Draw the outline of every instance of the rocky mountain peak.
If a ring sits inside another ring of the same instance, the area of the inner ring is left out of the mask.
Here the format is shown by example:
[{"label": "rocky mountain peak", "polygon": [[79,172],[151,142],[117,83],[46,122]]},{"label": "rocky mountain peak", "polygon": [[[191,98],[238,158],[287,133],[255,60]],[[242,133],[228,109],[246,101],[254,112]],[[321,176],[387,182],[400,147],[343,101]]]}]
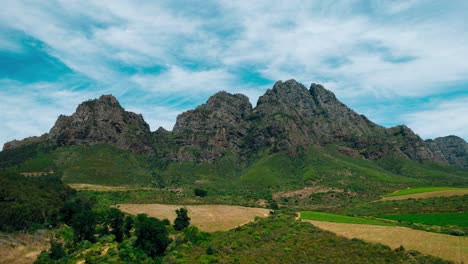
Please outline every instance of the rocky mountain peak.
[{"label": "rocky mountain peak", "polygon": [[223,91],[217,93],[209,98],[205,104],[201,105],[195,109],[183,113],[178,116],[173,131],[176,143],[178,145],[177,156],[177,160],[190,160],[194,159],[201,160],[211,160],[222,155],[229,149],[233,151],[239,151],[242,139],[246,133],[248,123],[246,119],[252,110],[252,107],[247,96],[239,94],[231,94]]},{"label": "rocky mountain peak", "polygon": [[144,120],[142,116],[134,113],[125,111],[115,97],[111,95],[104,95],[97,99],[91,100],[81,103],[77,108],[75,113],[70,116],[61,115],[56,122],[50,131],[48,138],[51,142],[57,145],[82,145],[113,144],[120,148],[137,152],[152,153],[150,145],[151,137],[149,126]]}]

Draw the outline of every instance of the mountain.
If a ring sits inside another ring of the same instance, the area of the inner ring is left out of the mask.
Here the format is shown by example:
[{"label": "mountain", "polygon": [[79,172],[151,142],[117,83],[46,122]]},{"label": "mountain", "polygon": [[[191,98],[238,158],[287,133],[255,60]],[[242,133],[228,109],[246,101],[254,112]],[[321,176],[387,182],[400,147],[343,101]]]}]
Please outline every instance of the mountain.
[{"label": "mountain", "polygon": [[452,136],[440,137],[433,140],[428,140],[426,141],[433,153],[440,156],[444,159],[449,163],[463,168],[468,168],[468,143],[463,139],[459,137],[451,135]]},{"label": "mountain", "polygon": [[133,152],[150,154],[169,161],[180,161],[213,162],[227,154],[231,154],[243,161],[262,152],[275,153],[281,151],[295,153],[310,146],[321,147],[329,145],[338,145],[348,148],[347,154],[371,160],[377,160],[390,155],[416,161],[427,161],[452,164],[463,168],[467,167],[467,144],[463,139],[455,137],[439,138],[432,141],[424,141],[409,128],[403,125],[387,129],[374,123],[364,116],[357,113],[338,100],[334,94],[319,84],[313,83],[309,89],[294,80],[279,81],[258,100],[257,105],[253,108],[246,95],[219,92],[209,98],[207,102],[193,110],[180,114],[172,131],[167,131],[161,128],[152,133],[142,116],[124,110],[115,97],[108,95],[82,103],[71,116],[60,116],[48,134],[35,138],[9,142],[4,145],[4,151],[35,142],[46,141],[56,146],[110,144],[124,150],[129,150]]},{"label": "mountain", "polygon": [[9,142],[4,145],[4,150],[11,149],[32,143],[43,141],[48,141],[54,145],[58,146],[69,145],[83,145],[112,144],[122,149],[149,154],[154,152],[151,146],[151,133],[148,125],[140,114],[125,111],[114,96],[110,95],[104,95],[97,99],[91,100],[81,103],[76,110],[71,116],[60,115],[55,124],[51,129],[49,133],[40,137],[30,138],[20,141],[15,141]]},{"label": "mountain", "polygon": [[314,84],[308,89],[294,80],[283,82],[279,81],[259,99],[256,107],[252,109],[246,97],[241,95],[234,95],[224,92],[218,93],[211,97],[206,104],[200,106],[194,110],[185,112],[178,117],[173,132],[175,152],[169,155],[177,160],[212,160],[219,157],[228,150],[242,156],[248,156],[252,154],[269,148],[274,152],[285,150],[295,152],[299,149],[310,145],[323,146],[330,144],[344,145],[353,149],[366,158],[371,159],[378,159],[391,154],[418,161],[435,161],[445,163],[449,161],[431,150],[427,143],[406,126],[398,126],[387,129],[372,122],[364,116],[358,114],[337,99],[333,93],[325,89],[322,85]]}]

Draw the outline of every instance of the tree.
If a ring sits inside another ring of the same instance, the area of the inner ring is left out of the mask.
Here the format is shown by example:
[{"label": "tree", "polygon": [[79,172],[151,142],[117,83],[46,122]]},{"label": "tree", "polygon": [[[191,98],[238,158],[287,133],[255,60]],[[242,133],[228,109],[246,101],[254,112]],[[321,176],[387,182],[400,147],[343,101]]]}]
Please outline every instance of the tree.
[{"label": "tree", "polygon": [[205,197],[207,195],[207,191],[202,189],[197,188],[194,190],[194,194],[197,196],[201,197]]},{"label": "tree", "polygon": [[63,244],[57,241],[53,240],[51,242],[51,246],[49,256],[51,259],[56,260],[60,259],[66,256],[67,255],[63,247]]},{"label": "tree", "polygon": [[74,231],[77,240],[87,240],[89,241],[94,242],[95,238],[94,236],[95,234],[95,227],[97,223],[97,219],[95,214],[93,211],[87,210],[89,211],[84,211],[78,214],[74,215],[71,221],[71,225]]},{"label": "tree", "polygon": [[122,242],[124,233],[124,213],[119,210],[115,208],[111,208],[108,215],[108,220],[109,224],[112,229],[111,232],[115,237],[117,242]]},{"label": "tree", "polygon": [[124,231],[126,236],[129,237],[131,236],[131,234],[130,232],[134,225],[134,221],[132,216],[127,216],[125,219],[124,227]]},{"label": "tree", "polygon": [[174,229],[177,231],[179,231],[189,226],[190,224],[190,220],[192,220],[188,217],[188,213],[187,209],[183,208],[181,208],[176,210],[177,217],[176,218],[174,221]]},{"label": "tree", "polygon": [[171,241],[168,235],[168,232],[163,222],[158,219],[149,217],[145,214],[138,214],[135,226],[135,232],[137,238],[135,242],[135,246],[140,248],[148,255],[152,257],[162,256],[167,248]]}]

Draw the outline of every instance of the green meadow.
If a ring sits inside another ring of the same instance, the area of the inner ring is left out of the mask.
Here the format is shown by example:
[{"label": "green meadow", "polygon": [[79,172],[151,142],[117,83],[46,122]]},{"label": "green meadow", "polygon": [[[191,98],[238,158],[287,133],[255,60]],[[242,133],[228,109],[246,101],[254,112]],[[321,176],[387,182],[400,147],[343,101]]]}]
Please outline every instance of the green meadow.
[{"label": "green meadow", "polygon": [[376,217],[382,218],[413,223],[419,223],[429,225],[445,226],[454,225],[452,226],[468,227],[468,213],[464,212],[465,213],[449,213],[427,214],[408,214],[386,215],[380,215]]},{"label": "green meadow", "polygon": [[408,188],[384,195],[384,197],[391,197],[405,195],[421,193],[424,193],[437,191],[456,190],[468,190],[468,188],[452,187],[443,187],[431,186],[429,187],[422,187]]},{"label": "green meadow", "polygon": [[394,225],[394,224],[382,221],[371,219],[360,217],[354,217],[334,214],[319,212],[310,211],[306,211],[301,213],[301,219],[306,220],[310,220],[330,222],[345,223],[361,224],[376,225],[390,226]]}]

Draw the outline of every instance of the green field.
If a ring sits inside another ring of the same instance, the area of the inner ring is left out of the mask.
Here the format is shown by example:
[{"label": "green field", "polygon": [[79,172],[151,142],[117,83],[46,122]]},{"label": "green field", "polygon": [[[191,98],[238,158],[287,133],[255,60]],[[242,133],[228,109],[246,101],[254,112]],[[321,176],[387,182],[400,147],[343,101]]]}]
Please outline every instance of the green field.
[{"label": "green field", "polygon": [[375,225],[392,226],[396,224],[389,223],[382,221],[365,218],[359,217],[353,217],[341,215],[326,213],[321,212],[305,211],[306,212],[301,212],[301,219],[306,220],[312,220],[330,222],[345,223],[362,224]]},{"label": "green field", "polygon": [[456,190],[468,190],[468,188],[450,187],[436,187],[430,186],[432,187],[418,187],[405,189],[395,192],[384,195],[384,197],[391,197],[405,195],[421,193],[432,192],[437,191]]},{"label": "green field", "polygon": [[429,214],[412,214],[390,215],[380,215],[376,217],[382,218],[413,223],[418,223],[430,225],[446,226],[451,225],[463,227],[468,227],[468,213],[451,213]]}]

